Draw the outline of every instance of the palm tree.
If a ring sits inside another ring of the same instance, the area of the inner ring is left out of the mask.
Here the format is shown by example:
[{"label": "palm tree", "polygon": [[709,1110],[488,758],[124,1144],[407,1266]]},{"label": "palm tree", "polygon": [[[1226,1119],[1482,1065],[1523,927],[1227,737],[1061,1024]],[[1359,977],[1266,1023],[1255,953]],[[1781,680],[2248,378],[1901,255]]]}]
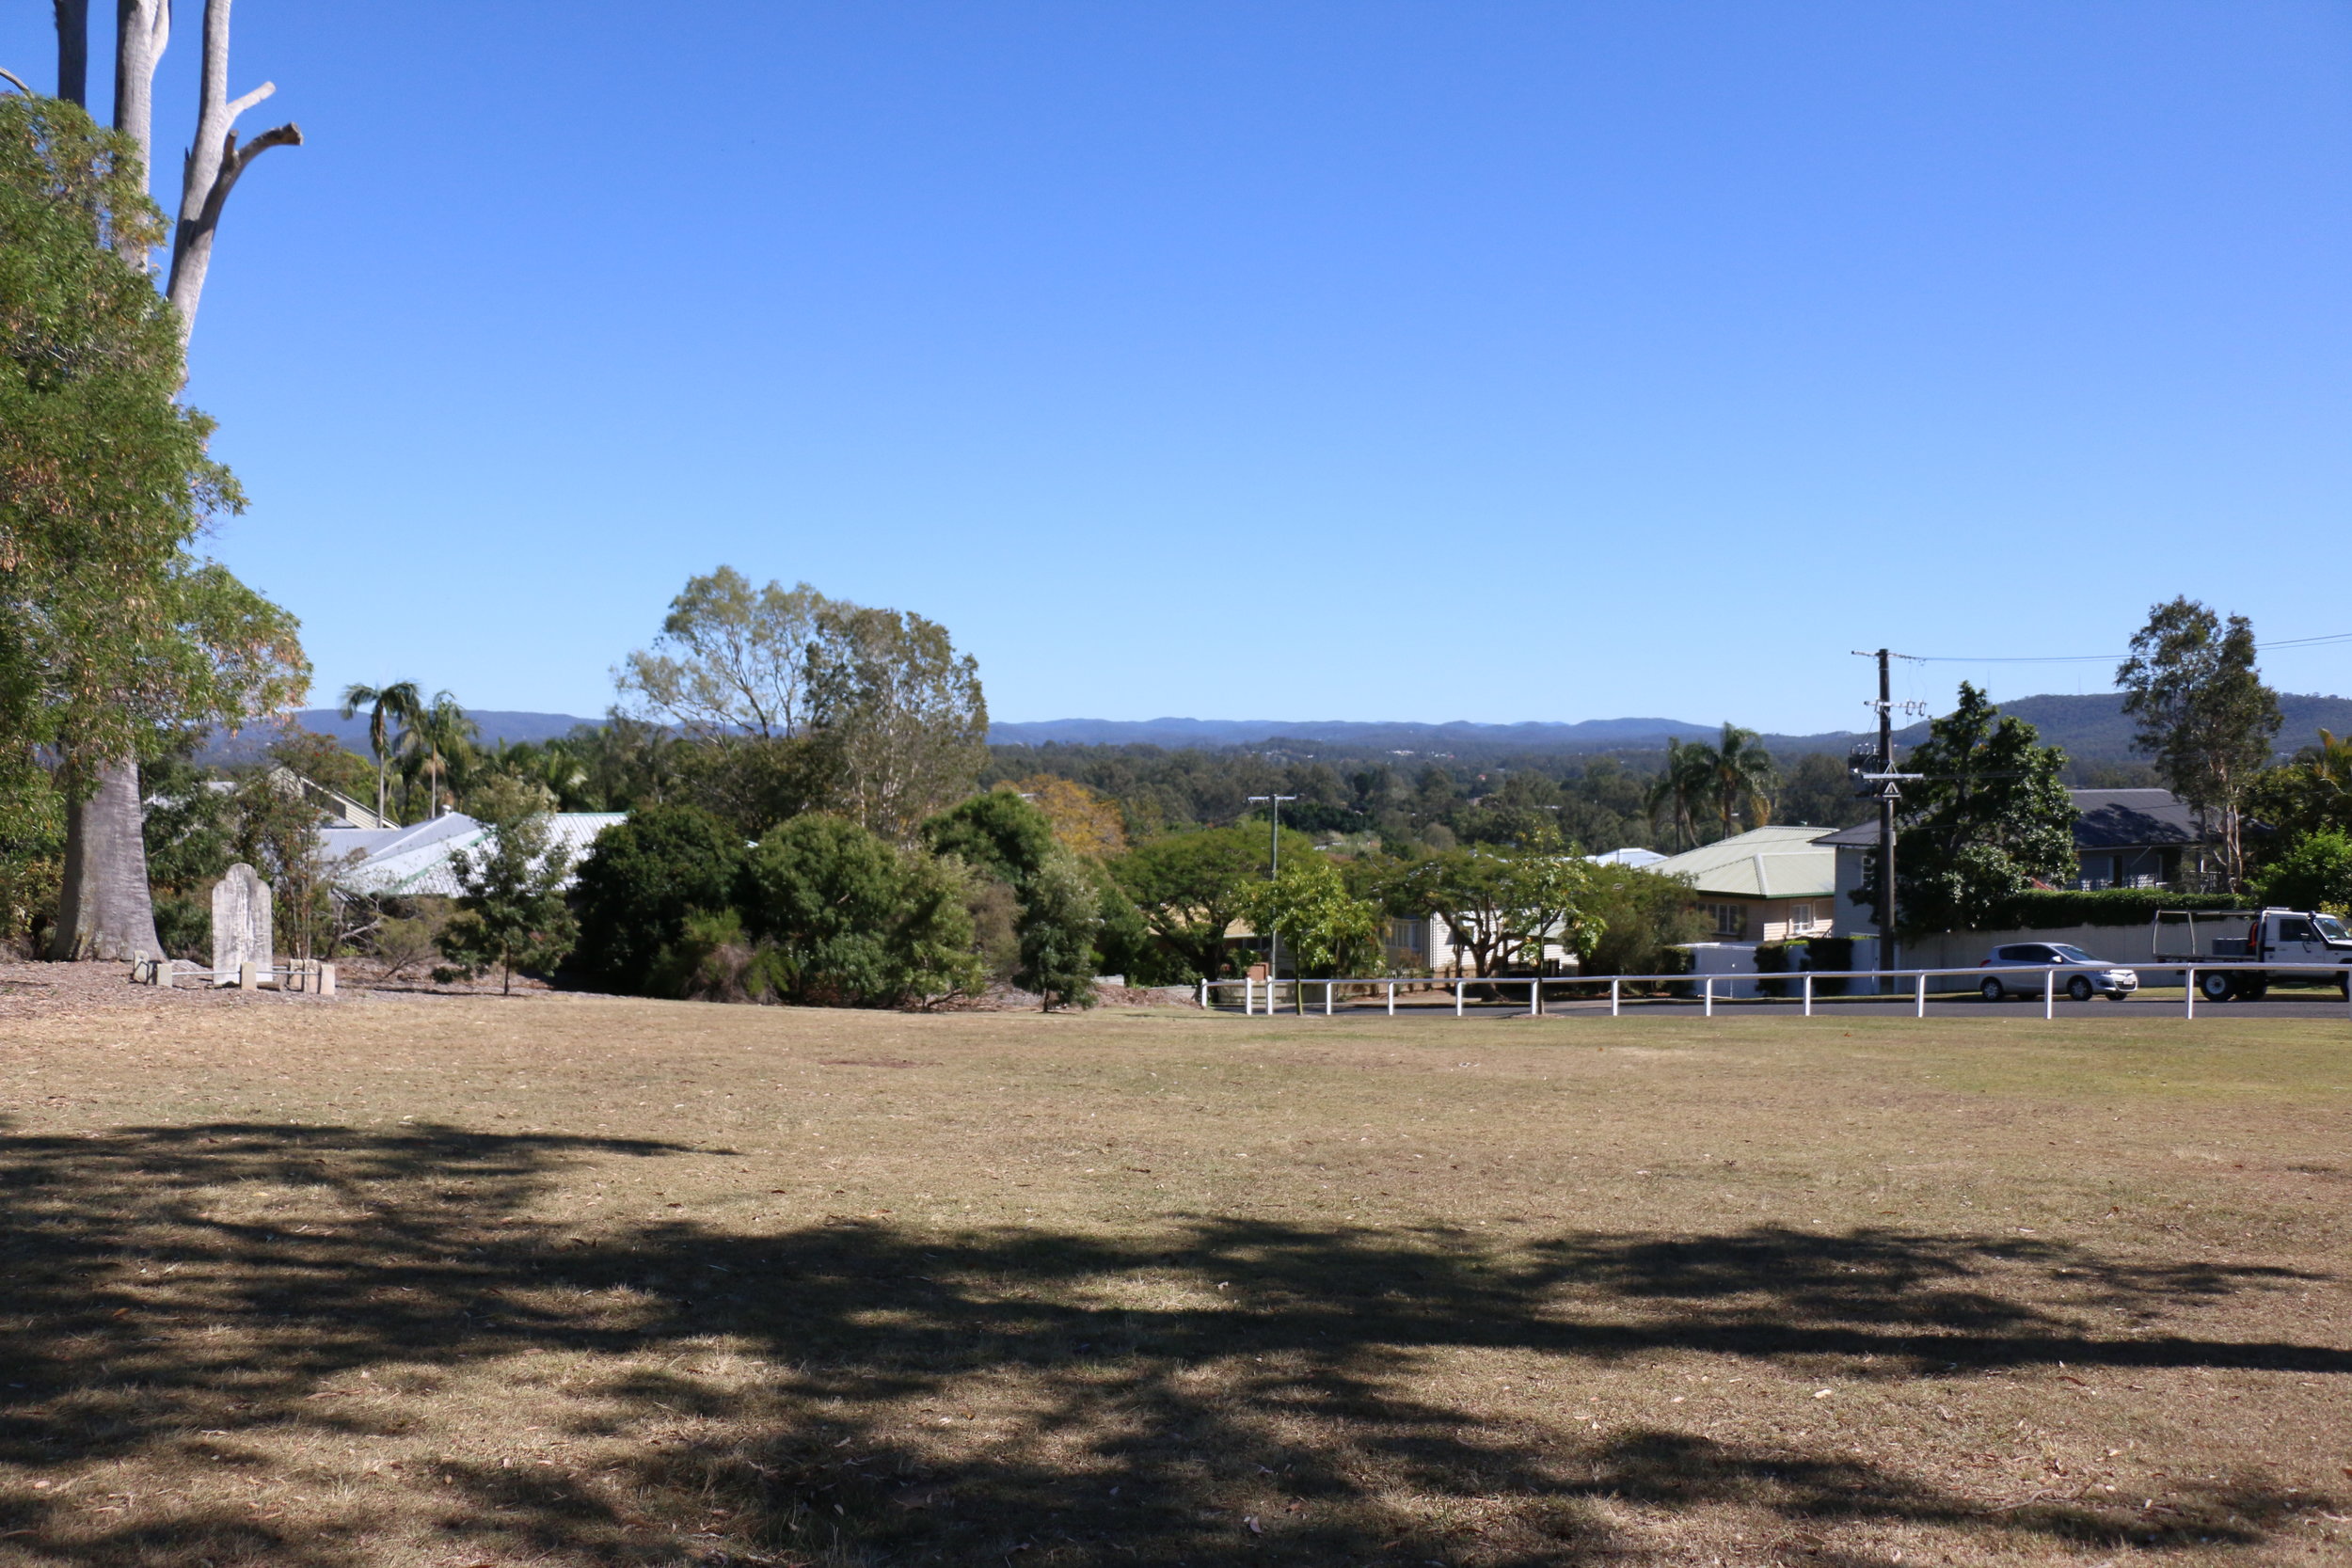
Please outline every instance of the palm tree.
[{"label": "palm tree", "polygon": [[1723,837],[1729,838],[1744,808],[1752,828],[1768,823],[1772,808],[1772,793],[1778,781],[1773,763],[1756,733],[1725,722],[1716,746],[1694,748],[1705,753],[1704,763],[1708,775],[1708,793],[1719,812]]},{"label": "palm tree", "polygon": [[392,682],[382,689],[353,682],[343,691],[340,716],[348,721],[363,706],[370,709],[369,744],[375,760],[378,778],[376,812],[379,822],[384,818],[387,805],[387,765],[393,747],[394,725],[405,728],[421,708],[421,698],[415,681]]},{"label": "palm tree", "polygon": [[1645,802],[1654,828],[1664,820],[1666,834],[1685,850],[1696,844],[1695,821],[1699,806],[1705,801],[1711,771],[1712,748],[1669,736],[1664,766],[1650,784]]},{"label": "palm tree", "polygon": [[438,817],[441,791],[447,763],[468,756],[480,731],[451,692],[445,689],[437,693],[430,704],[408,717],[396,742],[401,752],[430,775],[429,816]]}]

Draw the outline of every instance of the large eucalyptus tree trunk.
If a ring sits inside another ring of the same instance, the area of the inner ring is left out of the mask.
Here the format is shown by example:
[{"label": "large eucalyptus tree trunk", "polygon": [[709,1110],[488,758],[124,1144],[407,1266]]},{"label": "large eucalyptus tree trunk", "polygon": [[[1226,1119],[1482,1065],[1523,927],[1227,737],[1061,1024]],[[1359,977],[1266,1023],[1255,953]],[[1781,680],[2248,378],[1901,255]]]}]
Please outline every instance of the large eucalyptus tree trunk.
[{"label": "large eucalyptus tree trunk", "polygon": [[54,0],[57,46],[57,97],[87,109],[87,0]]},{"label": "large eucalyptus tree trunk", "polygon": [[[69,769],[95,785],[69,809],[60,918],[52,956],[60,958],[125,958],[135,953],[159,954],[144,851],[142,793],[135,757],[70,757]],[[240,150],[231,126],[238,115],[275,90],[268,83],[232,102],[227,96],[230,0],[206,0],[199,124],[185,165],[167,293],[178,311],[183,349],[192,327],[223,205],[246,166],[268,147],[301,144],[301,132],[292,123],[264,133]],[[113,123],[137,145],[151,187],[153,180],[152,80],[169,38],[170,0],[117,0],[117,47]],[[86,94],[88,0],[53,0],[58,38],[59,95],[80,103]],[[144,269],[148,257],[130,258]]]},{"label": "large eucalyptus tree trunk", "polygon": [[151,184],[153,165],[152,81],[169,38],[170,0],[118,0],[117,51],[113,115],[114,128],[129,136],[137,147]]},{"label": "large eucalyptus tree trunk", "polygon": [[160,955],[144,853],[139,776],[135,763],[125,762],[100,769],[87,795],[70,805],[59,916],[50,957],[61,960],[126,959],[136,954]]}]

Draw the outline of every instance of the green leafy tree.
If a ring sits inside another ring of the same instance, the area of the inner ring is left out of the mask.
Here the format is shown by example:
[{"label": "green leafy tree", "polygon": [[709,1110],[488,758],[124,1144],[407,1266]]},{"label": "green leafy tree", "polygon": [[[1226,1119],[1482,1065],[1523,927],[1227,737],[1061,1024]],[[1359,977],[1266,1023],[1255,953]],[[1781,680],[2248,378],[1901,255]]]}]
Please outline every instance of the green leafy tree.
[{"label": "green leafy tree", "polygon": [[1638,868],[1612,864],[1586,867],[1581,909],[1590,918],[1578,927],[1580,968],[1586,975],[1659,974],[1676,972],[1677,947],[1703,940],[1707,927],[1687,878],[1666,877]]},{"label": "green leafy tree", "polygon": [[[1908,933],[1980,928],[1995,917],[2001,906],[2037,882],[2050,884],[2071,879],[2076,863],[2074,838],[2074,804],[2063,782],[2064,752],[2040,744],[2034,725],[2000,713],[1979,689],[1963,682],[1954,712],[1931,721],[1929,739],[1911,752],[1902,769],[1927,776],[1908,784],[1898,816],[1898,926]],[[1865,908],[1876,905],[1877,867],[1875,854],[1867,859],[1865,884],[1853,896]]]},{"label": "green leafy tree", "polygon": [[1096,933],[1100,924],[1101,896],[1077,858],[1057,846],[1022,885],[1019,929],[1019,963],[1014,981],[1024,989],[1041,994],[1045,1011],[1057,1006],[1090,1007],[1095,1002],[1092,979],[1096,958]]},{"label": "green leafy tree", "polygon": [[616,990],[639,993],[652,989],[657,963],[663,950],[681,941],[689,917],[728,910],[744,854],[741,837],[707,812],[689,805],[658,805],[641,809],[599,834],[580,865],[574,895],[580,935],[573,958],[583,973]]},{"label": "green leafy tree", "polygon": [[[1176,833],[1144,844],[1111,863],[1111,873],[1177,970],[1176,980],[1222,977],[1228,968],[1226,933],[1240,917],[1247,891],[1268,878],[1269,836],[1255,830],[1228,828]],[[1281,860],[1288,862],[1312,854],[1312,843],[1305,834],[1284,830]]]},{"label": "green leafy tree", "polygon": [[1439,852],[1399,868],[1384,890],[1388,906],[1401,915],[1435,916],[1444,924],[1452,945],[1466,950],[1480,975],[1495,975],[1515,963],[1535,966],[1547,941],[1578,951],[1598,933],[1586,928],[1604,919],[1585,908],[1590,867],[1551,834],[1524,848],[1502,849],[1487,847]]},{"label": "green leafy tree", "polygon": [[2254,633],[2246,617],[2231,616],[2226,623],[2200,602],[2179,597],[2153,608],[2148,622],[2133,639],[2130,657],[2117,670],[2116,684],[2124,690],[2123,708],[2137,723],[2137,747],[2153,759],[2170,788],[2203,816],[2219,822],[2224,870],[2235,887],[2245,873],[2241,808],[2249,787],[2271,760],[2273,740],[2282,722],[2275,693],[2262,682],[2256,665]]},{"label": "green leafy tree", "polygon": [[1542,843],[1505,857],[1500,891],[1507,940],[1514,944],[1518,963],[1540,972],[1546,944],[1554,944],[1579,955],[1600,938],[1607,918],[1592,907],[1592,879],[1590,863],[1556,841]]},{"label": "green leafy tree", "polygon": [[2352,913],[2352,834],[2333,829],[2309,833],[2295,842],[2262,872],[2255,884],[2257,897],[2265,904],[2308,911],[2323,911],[2342,916]]},{"label": "green leafy tree", "polygon": [[[993,879],[1010,891],[1014,900],[1013,927],[1016,962],[1010,976],[1015,984],[1044,996],[1046,1007],[1093,1005],[1091,978],[1099,962],[1096,939],[1104,921],[1104,895],[1087,863],[1058,844],[1052,821],[1041,809],[1011,789],[1001,788],[970,798],[924,823],[921,836],[934,853],[956,857],[982,882]],[[976,924],[985,911],[975,905]]]},{"label": "green leafy tree", "polygon": [[936,1001],[976,988],[980,977],[962,883],[947,863],[898,847],[852,821],[812,813],[783,823],[764,837],[746,862],[741,906],[746,929],[763,944],[753,963],[753,989],[790,1002],[839,1006],[900,1006]]},{"label": "green leafy tree", "polygon": [[339,712],[345,721],[355,717],[362,707],[369,709],[368,742],[375,766],[377,816],[386,820],[388,770],[397,736],[421,715],[424,705],[415,681],[397,681],[378,689],[362,683],[351,683],[344,689]]},{"label": "green leafy tree", "polygon": [[515,971],[546,973],[559,965],[573,947],[577,927],[562,892],[570,869],[569,856],[553,839],[550,818],[553,801],[543,789],[521,781],[502,780],[480,793],[474,813],[488,831],[478,847],[454,851],[450,865],[461,891],[457,911],[435,940],[445,963],[433,971],[437,983],[473,977],[494,967],[501,972],[501,994],[510,993]]},{"label": "green leafy tree", "polygon": [[177,401],[183,377],[179,320],[154,292],[143,261],[163,235],[135,148],[59,100],[0,99],[0,769],[34,768],[41,747],[58,756],[65,834],[50,948],[56,958],[115,958],[158,950],[141,826],[140,760],[164,755],[191,726],[239,723],[297,699],[308,681],[292,618],[189,549],[209,519],[243,504],[231,475],[206,454],[212,421]]},{"label": "green leafy tree", "polygon": [[818,633],[818,616],[835,604],[804,582],[787,590],[775,580],[757,590],[736,569],[723,565],[707,576],[691,578],[675,600],[653,648],[631,653],[615,675],[619,689],[646,714],[705,740],[745,736],[772,742],[797,736],[806,721],[807,651]]},{"label": "green leafy tree", "polygon": [[812,738],[821,758],[829,808],[899,844],[913,841],[923,820],[973,791],[986,758],[987,710],[974,658],[957,655],[945,628],[916,614],[834,604],[820,613],[807,674]]},{"label": "green leafy tree", "polygon": [[1382,912],[1377,903],[1353,895],[1341,870],[1323,855],[1310,853],[1286,861],[1275,879],[1250,880],[1242,890],[1238,913],[1261,933],[1275,929],[1296,974],[1338,977],[1351,971],[1363,974],[1381,962]]},{"label": "green leafy tree", "polygon": [[1147,986],[1180,983],[1188,976],[1155,942],[1150,926],[1104,864],[1096,862],[1087,868],[1097,892],[1095,943],[1099,967],[1103,973],[1122,975],[1131,986]]},{"label": "green leafy tree", "polygon": [[2330,731],[2320,729],[2317,743],[2301,750],[2291,763],[2262,771],[2249,785],[2244,806],[2245,814],[2276,831],[2283,844],[2290,846],[2307,835],[2326,831],[2352,831],[2352,738],[2339,739]]},{"label": "green leafy tree", "polygon": [[210,889],[235,861],[235,798],[226,783],[189,760],[190,746],[151,761],[142,771],[148,800],[142,826],[161,954],[209,964],[211,950]]},{"label": "green leafy tree", "polygon": [[1018,889],[1034,878],[1053,859],[1057,846],[1053,824],[1043,811],[1010,789],[1001,788],[971,797],[923,824],[922,840],[934,854],[952,855]]},{"label": "green leafy tree", "polygon": [[1876,807],[1871,800],[1859,795],[1844,758],[1820,752],[1809,752],[1798,758],[1786,776],[1774,802],[1774,814],[1778,820],[1834,829],[1852,826],[1870,818]]}]

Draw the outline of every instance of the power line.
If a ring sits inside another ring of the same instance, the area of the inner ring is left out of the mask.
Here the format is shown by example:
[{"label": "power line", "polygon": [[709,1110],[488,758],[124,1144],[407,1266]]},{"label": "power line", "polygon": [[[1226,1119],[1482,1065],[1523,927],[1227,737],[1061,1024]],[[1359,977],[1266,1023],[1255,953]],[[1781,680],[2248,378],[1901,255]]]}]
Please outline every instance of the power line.
[{"label": "power line", "polygon": [[[1979,657],[1895,655],[1891,657],[1917,663],[2006,664],[2050,664],[2119,662],[2135,657],[2128,653],[2062,656],[1986,656]],[[2258,651],[2308,647],[2352,642],[2352,632],[2260,642],[2254,645]]]}]

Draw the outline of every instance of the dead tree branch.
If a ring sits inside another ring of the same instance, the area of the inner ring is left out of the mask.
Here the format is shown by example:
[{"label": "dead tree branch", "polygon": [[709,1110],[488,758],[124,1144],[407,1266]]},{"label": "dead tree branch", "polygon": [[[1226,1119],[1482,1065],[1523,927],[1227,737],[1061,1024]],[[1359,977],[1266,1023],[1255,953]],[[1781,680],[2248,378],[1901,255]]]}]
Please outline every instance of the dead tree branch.
[{"label": "dead tree branch", "polygon": [[166,293],[179,314],[183,344],[192,332],[220,219],[228,196],[252,159],[273,147],[302,145],[299,127],[289,124],[266,131],[240,149],[233,128],[237,117],[276,91],[269,82],[231,101],[228,96],[230,0],[206,0],[198,126],[183,166],[183,185]]}]

